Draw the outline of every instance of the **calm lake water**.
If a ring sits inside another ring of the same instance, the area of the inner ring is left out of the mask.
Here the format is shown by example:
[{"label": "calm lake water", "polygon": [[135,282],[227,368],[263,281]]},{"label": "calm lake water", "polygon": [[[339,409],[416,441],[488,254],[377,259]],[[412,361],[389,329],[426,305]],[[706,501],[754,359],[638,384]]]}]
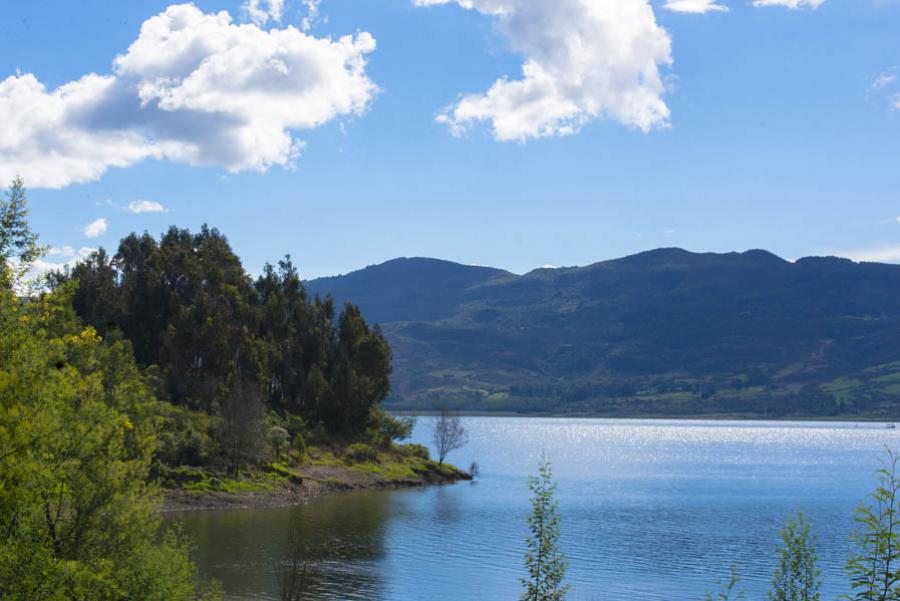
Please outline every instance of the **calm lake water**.
[{"label": "calm lake water", "polygon": [[[177,517],[198,541],[201,570],[222,581],[228,601],[279,600],[279,580],[295,554],[308,558],[316,598],[409,600],[512,599],[518,597],[529,504],[527,482],[543,450],[553,462],[562,519],[562,544],[569,561],[570,598],[631,601],[636,599],[699,600],[733,564],[739,568],[749,600],[764,599],[774,565],[779,528],[798,510],[810,517],[816,533],[824,582],[823,599],[835,599],[847,589],[842,567],[851,548],[852,510],[872,490],[885,445],[900,449],[900,430],[888,430],[883,424],[751,422],[470,417],[464,419],[471,443],[449,457],[462,468],[477,460],[482,474],[476,482],[413,490],[338,494],[295,508],[194,513]],[[419,418],[413,440],[428,445],[431,418]]]}]

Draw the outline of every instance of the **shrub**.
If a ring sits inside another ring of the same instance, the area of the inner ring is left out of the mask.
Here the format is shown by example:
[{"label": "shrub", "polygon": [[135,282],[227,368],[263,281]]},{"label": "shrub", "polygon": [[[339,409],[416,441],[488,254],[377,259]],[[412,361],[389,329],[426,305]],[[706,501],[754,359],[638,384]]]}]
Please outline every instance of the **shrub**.
[{"label": "shrub", "polygon": [[415,418],[411,416],[394,417],[383,410],[376,408],[371,411],[365,437],[373,444],[381,448],[387,448],[394,440],[404,440],[410,437],[415,424]]},{"label": "shrub", "polygon": [[369,445],[364,443],[352,443],[347,449],[344,459],[350,463],[359,463],[369,461],[377,461],[378,457],[377,451]]},{"label": "shrub", "polygon": [[206,414],[185,408],[175,406],[167,402],[159,402],[154,407],[157,430],[157,443],[154,454],[154,458],[168,465],[205,465],[216,453],[216,445],[210,434],[212,419]]},{"label": "shrub", "polygon": [[267,435],[269,446],[275,459],[279,458],[290,442],[290,437],[288,432],[285,428],[278,426],[273,426],[269,428]]},{"label": "shrub", "polygon": [[287,431],[292,438],[307,431],[307,426],[305,420],[300,416],[289,413],[287,413],[284,419],[284,425]]},{"label": "shrub", "polygon": [[298,455],[300,459],[305,458],[308,454],[308,450],[306,442],[303,434],[298,432],[294,436],[291,444],[292,448]]},{"label": "shrub", "polygon": [[418,457],[425,460],[430,460],[430,454],[429,450],[426,446],[418,444],[407,444],[397,447],[404,455]]}]

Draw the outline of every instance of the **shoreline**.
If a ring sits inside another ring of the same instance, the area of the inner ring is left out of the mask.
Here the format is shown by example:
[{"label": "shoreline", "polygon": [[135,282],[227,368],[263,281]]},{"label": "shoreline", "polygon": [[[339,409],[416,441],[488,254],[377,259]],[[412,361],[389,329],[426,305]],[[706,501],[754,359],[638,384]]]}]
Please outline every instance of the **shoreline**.
[{"label": "shoreline", "polygon": [[[816,422],[877,423],[889,424],[900,423],[900,415],[893,419],[881,416],[791,416],[769,417],[752,414],[707,414],[693,415],[641,414],[617,414],[534,412],[525,413],[510,411],[472,411],[463,410],[453,412],[462,417],[489,417],[541,418],[591,419],[604,420],[639,420],[694,421],[734,421],[757,422]],[[440,415],[437,411],[394,410],[390,408],[385,408],[393,415],[419,417],[430,417]]]},{"label": "shoreline", "polygon": [[163,515],[200,511],[259,509],[296,506],[330,494],[353,491],[411,489],[427,486],[452,484],[473,479],[470,474],[448,463],[441,465],[429,459],[424,466],[413,473],[399,475],[379,473],[372,464],[342,466],[338,465],[304,465],[298,476],[265,489],[242,491],[209,491],[199,492],[180,489],[163,489],[163,501],[160,510]]}]

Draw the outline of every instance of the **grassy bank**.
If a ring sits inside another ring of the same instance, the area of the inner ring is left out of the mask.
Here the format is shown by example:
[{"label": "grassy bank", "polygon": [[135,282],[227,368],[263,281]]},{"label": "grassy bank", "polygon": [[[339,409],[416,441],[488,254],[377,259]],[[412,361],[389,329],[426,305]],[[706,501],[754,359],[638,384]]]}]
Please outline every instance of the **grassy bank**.
[{"label": "grassy bank", "polygon": [[302,457],[295,461],[270,463],[236,476],[220,471],[197,467],[183,466],[175,468],[159,466],[156,476],[165,493],[164,511],[286,506],[301,503],[314,496],[337,491],[398,488],[451,483],[472,478],[469,474],[448,463],[440,464],[430,458],[425,446],[410,444],[393,444],[382,450],[366,444],[356,443],[345,447],[329,446],[310,446]]}]

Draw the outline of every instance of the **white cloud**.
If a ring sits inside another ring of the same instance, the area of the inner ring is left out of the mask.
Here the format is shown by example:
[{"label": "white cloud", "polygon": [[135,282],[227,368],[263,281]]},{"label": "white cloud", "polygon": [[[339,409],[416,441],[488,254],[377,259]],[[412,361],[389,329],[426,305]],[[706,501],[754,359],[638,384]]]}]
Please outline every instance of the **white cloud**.
[{"label": "white cloud", "polygon": [[241,6],[242,10],[253,23],[259,26],[263,26],[270,20],[280,24],[284,10],[284,0],[247,0]]},{"label": "white cloud", "polygon": [[137,200],[129,203],[127,209],[131,212],[136,214],[145,213],[162,213],[167,212],[166,207],[160,203],[148,200]]},{"label": "white cloud", "polygon": [[99,179],[109,167],[125,167],[147,158],[167,159],[194,165],[221,166],[232,172],[292,165],[304,143],[291,132],[318,127],[342,115],[359,115],[367,108],[378,89],[365,73],[366,55],[375,49],[375,40],[366,31],[337,39],[312,37],[293,27],[266,31],[253,24],[235,25],[227,11],[207,15],[191,4],[174,5],[143,23],[139,36],[125,53],[115,58],[112,75],[89,74],[50,91],[31,73],[13,75],[0,83],[0,179],[6,182],[19,173],[30,187],[54,188]]},{"label": "white cloud", "polygon": [[891,71],[885,71],[876,76],[871,83],[871,89],[875,91],[881,90],[895,83],[897,79],[897,75]]},{"label": "white cloud", "polygon": [[858,262],[888,262],[886,263],[900,262],[900,246],[895,246],[891,247],[884,247],[858,251],[854,251],[841,253],[836,254]]},{"label": "white cloud", "polygon": [[892,102],[893,102],[893,109],[898,110],[900,110],[900,94],[897,94],[894,98]]},{"label": "white cloud", "polygon": [[728,7],[722,4],[715,3],[715,0],[667,0],[664,8],[673,11],[686,13],[703,14],[709,12],[728,12]]},{"label": "white cloud", "polygon": [[306,10],[306,14],[302,17],[301,24],[301,29],[304,31],[309,31],[319,19],[319,8],[322,0],[301,0]]},{"label": "white cloud", "polygon": [[84,235],[90,238],[95,238],[101,236],[107,231],[108,225],[106,218],[100,218],[86,225],[83,230]]},{"label": "white cloud", "polygon": [[496,139],[504,141],[573,134],[589,121],[600,118],[609,118],[645,131],[668,125],[670,112],[662,98],[664,88],[659,66],[671,65],[671,41],[667,32],[657,24],[653,10],[648,0],[413,0],[415,5],[424,6],[452,3],[493,17],[513,50],[525,57],[520,80],[498,79],[485,94],[467,94],[437,117],[439,122],[447,124],[455,135],[461,134],[474,122],[489,121]]},{"label": "white cloud", "polygon": [[26,280],[35,281],[40,279],[45,275],[54,271],[62,271],[67,267],[71,268],[79,261],[86,258],[98,249],[87,247],[76,249],[70,246],[64,246],[62,247],[51,247],[45,256],[35,261],[31,266],[26,276]]},{"label": "white cloud", "polygon": [[778,6],[782,6],[794,10],[802,8],[811,8],[815,9],[822,5],[826,0],[753,0],[753,6],[757,7]]}]

